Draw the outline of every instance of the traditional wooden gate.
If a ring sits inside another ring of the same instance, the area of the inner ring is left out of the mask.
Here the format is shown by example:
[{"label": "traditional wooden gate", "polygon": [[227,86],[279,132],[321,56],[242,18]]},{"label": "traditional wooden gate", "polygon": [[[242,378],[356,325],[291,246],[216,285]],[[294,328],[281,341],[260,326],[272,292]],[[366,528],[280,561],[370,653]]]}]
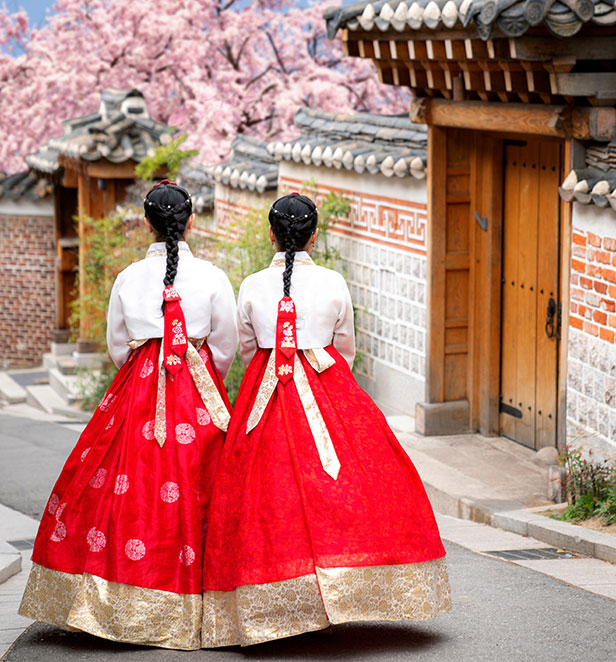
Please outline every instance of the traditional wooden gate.
[{"label": "traditional wooden gate", "polygon": [[560,334],[559,255],[559,200],[556,192],[561,171],[561,145],[557,142],[534,140],[504,142],[503,260],[502,285],[500,410],[501,434],[535,449],[555,445],[557,432],[558,374],[558,345]]}]

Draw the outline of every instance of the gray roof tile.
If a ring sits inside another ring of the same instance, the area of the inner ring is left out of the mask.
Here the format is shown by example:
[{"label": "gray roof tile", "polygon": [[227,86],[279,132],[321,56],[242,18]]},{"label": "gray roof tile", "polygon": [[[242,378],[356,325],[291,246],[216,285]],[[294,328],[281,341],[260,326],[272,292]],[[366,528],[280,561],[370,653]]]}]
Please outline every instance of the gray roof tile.
[{"label": "gray roof tile", "polygon": [[359,2],[327,9],[324,14],[329,38],[333,38],[341,27],[354,31],[395,30],[400,32],[427,29],[448,29],[458,25],[465,27],[473,23],[481,39],[489,39],[495,26],[508,37],[520,36],[532,27],[543,23],[559,37],[569,37],[577,33],[585,22],[603,25],[616,25],[616,0],[592,1],[588,3],[577,3],[548,0],[380,0],[370,2]]},{"label": "gray roof tile", "polygon": [[427,150],[427,134],[424,126],[411,124],[408,115],[381,115],[368,113],[352,114],[338,114],[307,108],[300,108],[295,117],[295,123],[301,133],[300,137],[290,141],[269,143],[268,151],[276,160],[291,160],[321,166],[352,170],[363,173],[402,177],[409,176],[424,178]]},{"label": "gray roof tile", "polygon": [[101,95],[101,101],[98,111],[81,117],[63,121],[64,134],[49,140],[47,144],[36,152],[27,156],[26,161],[31,168],[47,174],[56,174],[59,170],[58,156],[63,155],[90,161],[96,161],[104,158],[115,163],[120,163],[130,160],[140,161],[157,146],[169,142],[171,134],[167,126],[150,118],[143,96],[138,90],[104,90]]}]

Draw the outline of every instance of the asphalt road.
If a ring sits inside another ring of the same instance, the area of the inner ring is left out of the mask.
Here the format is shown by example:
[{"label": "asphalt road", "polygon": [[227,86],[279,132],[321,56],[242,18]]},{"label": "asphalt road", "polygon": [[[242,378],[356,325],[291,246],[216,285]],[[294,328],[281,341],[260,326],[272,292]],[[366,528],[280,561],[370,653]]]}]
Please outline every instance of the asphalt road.
[{"label": "asphalt road", "polygon": [[105,641],[85,634],[64,632],[50,626],[36,624],[23,633],[6,656],[6,662],[106,661],[120,659],[124,662],[219,662],[291,660],[295,662],[323,660],[352,660],[356,662],[391,662],[413,660],[447,662],[549,662],[606,662],[614,660],[616,637],[616,602],[569,586],[528,569],[478,555],[448,543],[448,560],[452,584],[454,608],[451,612],[425,623],[359,624],[335,626],[331,634],[310,634],[246,648],[232,648],[187,652],[128,646]]},{"label": "asphalt road", "polygon": [[37,519],[41,516],[54,484],[65,461],[78,439],[79,433],[72,426],[3,414],[0,409],[0,503]]}]

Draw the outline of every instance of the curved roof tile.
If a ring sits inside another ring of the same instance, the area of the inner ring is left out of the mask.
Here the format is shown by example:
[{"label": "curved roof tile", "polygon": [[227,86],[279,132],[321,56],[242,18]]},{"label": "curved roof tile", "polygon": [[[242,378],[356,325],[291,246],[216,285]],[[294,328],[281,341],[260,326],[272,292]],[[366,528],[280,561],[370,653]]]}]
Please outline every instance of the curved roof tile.
[{"label": "curved roof tile", "polygon": [[495,25],[508,37],[522,36],[529,28],[544,23],[556,36],[569,37],[577,33],[585,23],[591,22],[603,25],[616,25],[616,0],[529,0],[378,0],[369,2],[360,2],[328,9],[324,13],[329,38],[333,39],[339,29],[344,28],[354,31],[372,31],[375,27],[380,31],[395,30],[401,32],[411,30],[450,28],[459,25],[466,27],[473,23],[480,38],[486,40],[490,38]]}]

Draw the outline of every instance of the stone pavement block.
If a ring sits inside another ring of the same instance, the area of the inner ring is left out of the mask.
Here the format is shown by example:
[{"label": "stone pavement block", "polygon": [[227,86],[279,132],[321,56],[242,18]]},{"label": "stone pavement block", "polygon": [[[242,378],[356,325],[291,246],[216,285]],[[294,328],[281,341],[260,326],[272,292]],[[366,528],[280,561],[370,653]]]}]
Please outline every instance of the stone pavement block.
[{"label": "stone pavement block", "polygon": [[0,397],[10,404],[22,403],[26,401],[27,395],[26,391],[14,380],[9,375],[4,372],[0,372]]},{"label": "stone pavement block", "polygon": [[7,540],[13,540],[30,539],[35,537],[39,526],[39,522],[33,518],[0,504],[0,539]]},{"label": "stone pavement block", "polygon": [[590,585],[580,585],[580,588],[608,597],[616,601],[616,584],[594,584]]},{"label": "stone pavement block", "polygon": [[5,644],[12,644],[18,636],[22,633],[26,626],[20,627],[8,629],[0,630],[0,645]]},{"label": "stone pavement block", "polygon": [[20,552],[0,538],[0,585],[13,576],[20,572],[22,565],[22,558]]},{"label": "stone pavement block", "polygon": [[572,585],[609,597],[605,591],[613,593],[616,589],[616,567],[597,559],[587,558],[573,558],[571,559],[516,561],[517,564],[543,573]]},{"label": "stone pavement block", "polygon": [[444,525],[441,529],[442,536],[447,540],[454,542],[474,551],[481,552],[518,549],[534,549],[546,546],[543,543],[534,539],[521,536],[476,523],[476,528],[464,528]]}]

